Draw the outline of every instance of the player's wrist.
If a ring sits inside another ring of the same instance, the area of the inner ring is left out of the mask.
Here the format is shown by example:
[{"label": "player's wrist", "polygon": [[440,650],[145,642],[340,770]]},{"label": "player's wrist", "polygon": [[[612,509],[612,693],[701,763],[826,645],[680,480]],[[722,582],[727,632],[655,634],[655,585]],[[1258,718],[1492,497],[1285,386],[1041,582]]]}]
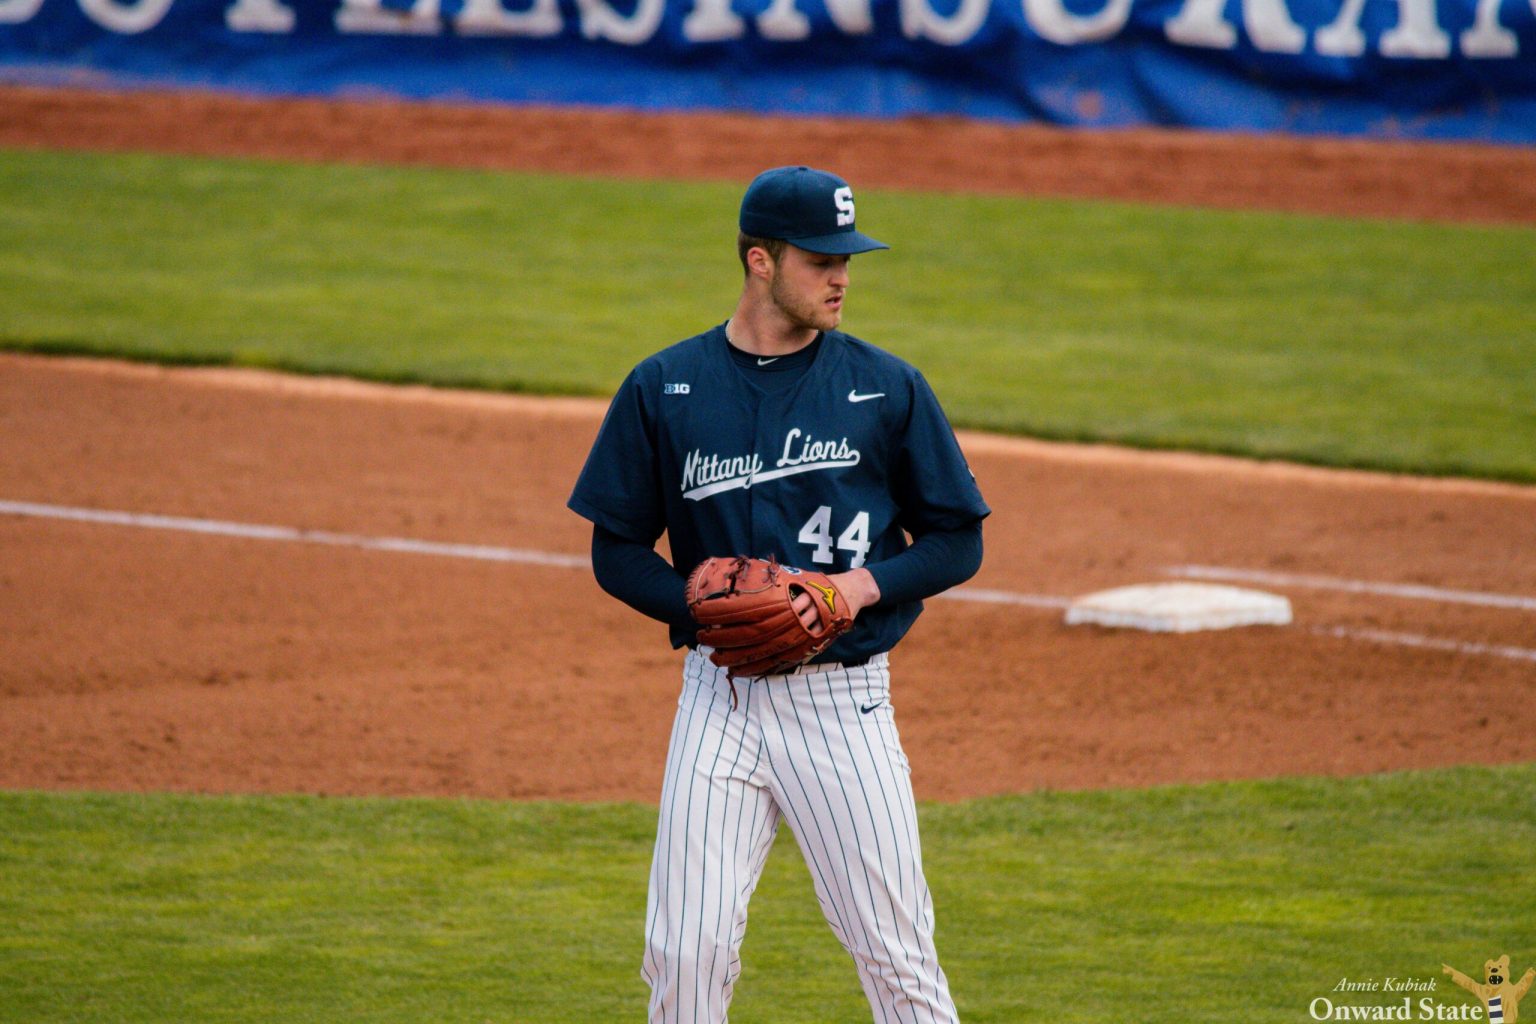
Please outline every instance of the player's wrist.
[{"label": "player's wrist", "polygon": [[872,573],[867,569],[861,567],[829,578],[843,595],[853,614],[878,602],[881,595],[880,588]]}]

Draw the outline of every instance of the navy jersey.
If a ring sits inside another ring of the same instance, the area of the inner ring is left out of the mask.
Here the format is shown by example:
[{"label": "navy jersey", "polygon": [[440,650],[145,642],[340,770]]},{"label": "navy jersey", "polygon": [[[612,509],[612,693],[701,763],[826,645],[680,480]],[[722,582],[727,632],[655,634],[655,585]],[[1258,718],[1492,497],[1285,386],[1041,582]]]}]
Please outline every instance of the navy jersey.
[{"label": "navy jersey", "polygon": [[[755,384],[733,363],[722,324],[643,360],[616,393],[572,495],[568,507],[607,530],[648,546],[667,533],[674,567],[684,574],[708,556],[752,555],[833,574],[894,557],[907,547],[906,535],[967,527],[990,514],[941,408],[923,376],[909,364],[867,343],[836,331],[824,335],[813,360],[796,383],[771,395]],[[891,649],[921,612],[921,601],[861,609],[853,629],[815,660],[856,661]],[[692,632],[673,627],[673,646],[695,643]]]}]

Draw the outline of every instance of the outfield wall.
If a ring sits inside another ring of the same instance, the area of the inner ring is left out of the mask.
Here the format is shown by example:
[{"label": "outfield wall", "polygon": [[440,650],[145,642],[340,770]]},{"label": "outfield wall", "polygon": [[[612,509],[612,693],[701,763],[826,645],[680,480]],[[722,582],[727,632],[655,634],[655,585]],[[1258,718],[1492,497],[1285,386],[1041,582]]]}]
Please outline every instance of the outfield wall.
[{"label": "outfield wall", "polygon": [[684,109],[706,108],[865,116],[958,116],[1096,127],[1148,125],[1536,144],[1536,0],[422,0],[0,0],[0,81],[118,87],[207,87],[255,92]]}]

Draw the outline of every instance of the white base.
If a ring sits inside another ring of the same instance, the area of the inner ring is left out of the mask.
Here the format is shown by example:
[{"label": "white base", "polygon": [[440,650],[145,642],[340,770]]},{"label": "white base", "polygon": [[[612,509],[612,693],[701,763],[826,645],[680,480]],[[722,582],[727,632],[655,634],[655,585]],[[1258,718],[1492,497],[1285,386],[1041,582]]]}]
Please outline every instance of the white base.
[{"label": "white base", "polygon": [[1129,586],[1090,594],[1075,600],[1066,610],[1066,625],[1092,624],[1160,632],[1190,632],[1261,624],[1284,625],[1292,621],[1291,604],[1285,597],[1256,590],[1211,584],[1175,582]]}]

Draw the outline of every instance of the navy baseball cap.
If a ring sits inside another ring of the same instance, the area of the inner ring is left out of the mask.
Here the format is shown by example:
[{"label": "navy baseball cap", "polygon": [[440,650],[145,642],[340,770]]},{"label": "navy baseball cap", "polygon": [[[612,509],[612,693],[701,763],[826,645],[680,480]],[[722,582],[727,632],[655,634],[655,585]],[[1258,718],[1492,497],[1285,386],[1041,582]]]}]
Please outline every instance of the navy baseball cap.
[{"label": "navy baseball cap", "polygon": [[856,230],[854,222],[854,205],[851,187],[837,175],[803,166],[785,166],[760,173],[748,187],[742,201],[739,222],[740,230],[751,236],[781,240],[811,252],[834,255],[849,255],[890,247]]}]

